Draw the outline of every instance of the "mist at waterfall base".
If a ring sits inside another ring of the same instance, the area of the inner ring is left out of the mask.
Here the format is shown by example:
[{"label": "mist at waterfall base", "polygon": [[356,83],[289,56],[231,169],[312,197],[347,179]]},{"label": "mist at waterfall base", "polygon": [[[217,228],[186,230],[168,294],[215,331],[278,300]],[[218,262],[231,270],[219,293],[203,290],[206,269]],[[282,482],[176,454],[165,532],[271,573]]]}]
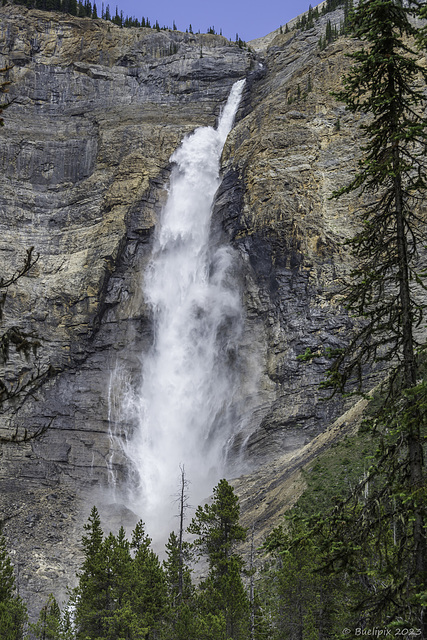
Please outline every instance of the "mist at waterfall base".
[{"label": "mist at waterfall base", "polygon": [[[135,392],[128,378],[118,371],[113,376],[115,414],[119,410],[135,427],[129,438],[120,442],[133,473],[129,474],[134,485],[129,488],[128,505],[146,524],[149,535],[155,540],[166,540],[169,532],[177,527],[178,506],[173,502],[180,489],[180,467],[184,466],[188,485],[189,502],[195,506],[210,495],[213,487],[224,474],[227,460],[227,449],[241,425],[238,397],[240,384],[238,348],[243,329],[241,294],[236,276],[235,253],[230,247],[219,244],[212,246],[211,215],[214,197],[220,183],[219,169],[222,149],[235,117],[244,85],[244,79],[234,84],[216,128],[202,126],[185,138],[171,158],[173,164],[167,201],[157,227],[152,257],[143,283],[144,297],[152,312],[154,339],[150,352],[142,355],[142,386]],[[117,395],[117,389],[121,389],[121,399]]]}]

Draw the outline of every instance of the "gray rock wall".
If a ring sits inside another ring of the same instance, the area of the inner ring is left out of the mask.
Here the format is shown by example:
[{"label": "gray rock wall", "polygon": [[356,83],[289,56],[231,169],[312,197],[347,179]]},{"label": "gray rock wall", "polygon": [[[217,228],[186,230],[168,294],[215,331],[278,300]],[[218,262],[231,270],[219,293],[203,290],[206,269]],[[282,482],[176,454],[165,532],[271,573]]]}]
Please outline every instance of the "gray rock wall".
[{"label": "gray rock wall", "polygon": [[216,215],[230,241],[240,253],[244,271],[248,345],[255,343],[260,347],[261,374],[259,388],[259,403],[249,430],[246,453],[248,458],[265,464],[282,454],[301,447],[326,428],[344,408],[340,399],[324,403],[327,393],[318,391],[329,362],[324,357],[305,363],[297,359],[309,348],[314,352],[320,347],[341,347],[351,327],[351,321],[339,304],[339,280],[351,268],[348,253],[341,242],[354,231],[353,213],[355,204],[353,199],[330,200],[331,193],[350,180],[357,166],[359,134],[353,118],[330,95],[330,91],[338,87],[342,76],[349,64],[343,54],[355,46],[350,40],[337,42],[321,53],[317,45],[322,26],[316,30],[279,35],[272,41],[250,85],[244,109],[246,113],[230,134],[224,153],[224,178],[217,201]]},{"label": "gray rock wall", "polygon": [[[49,373],[32,395],[22,395],[4,407],[0,420],[0,479],[2,519],[19,571],[20,590],[35,611],[49,592],[63,593],[78,566],[80,529],[94,501],[101,505],[110,525],[132,521],[133,514],[118,506],[107,508],[108,495],[103,492],[112,471],[120,483],[130,471],[111,441],[108,397],[111,372],[118,362],[138,380],[139,355],[150,343],[153,329],[141,293],[141,281],[150,253],[153,228],[164,199],[170,168],[168,159],[185,134],[199,125],[213,125],[235,79],[248,77],[241,108],[222,155],[223,179],[214,207],[213,232],[236,248],[246,316],[246,328],[239,355],[242,372],[242,400],[248,414],[244,429],[233,444],[230,459],[243,449],[248,469],[261,466],[314,438],[342,409],[340,402],[323,404],[318,388],[328,363],[322,358],[305,364],[296,359],[307,347],[336,346],[344,340],[350,324],[336,297],[336,281],[351,266],[340,241],[351,233],[352,200],[329,201],[330,193],[347,181],[357,163],[358,132],[353,119],[329,96],[348,64],[344,54],[353,45],[341,40],[320,53],[317,48],[320,30],[278,36],[256,55],[218,36],[119,28],[100,20],[80,19],[16,7],[0,8],[0,64],[13,62],[11,93],[16,102],[5,114],[6,126],[0,130],[0,254],[2,273],[11,274],[21,263],[28,246],[40,255],[34,269],[9,292],[5,307],[4,327],[16,322],[42,339],[36,366]],[[36,362],[12,357],[6,375],[27,379]]]},{"label": "gray rock wall", "polygon": [[[119,28],[112,24],[14,7],[0,8],[0,64],[15,64],[10,72],[12,106],[7,112],[6,126],[0,130],[0,246],[1,274],[7,276],[20,266],[29,246],[40,256],[30,273],[9,290],[2,323],[5,328],[13,323],[39,336],[41,344],[36,360],[12,356],[4,374],[12,381],[28,379],[35,366],[49,374],[32,394],[23,394],[3,406],[0,421],[0,461],[1,519],[19,570],[20,591],[36,611],[51,590],[62,596],[78,565],[82,525],[93,502],[112,501],[101,493],[107,485],[111,445],[108,415],[108,389],[111,372],[118,359],[138,377],[141,347],[149,344],[152,329],[140,292],[142,272],[150,253],[150,239],[164,196],[170,169],[169,158],[185,134],[200,125],[213,125],[234,81],[246,75],[254,64],[252,55],[218,36]],[[124,509],[108,507],[109,527],[128,515]],[[116,470],[122,480],[128,468],[116,455]]]}]

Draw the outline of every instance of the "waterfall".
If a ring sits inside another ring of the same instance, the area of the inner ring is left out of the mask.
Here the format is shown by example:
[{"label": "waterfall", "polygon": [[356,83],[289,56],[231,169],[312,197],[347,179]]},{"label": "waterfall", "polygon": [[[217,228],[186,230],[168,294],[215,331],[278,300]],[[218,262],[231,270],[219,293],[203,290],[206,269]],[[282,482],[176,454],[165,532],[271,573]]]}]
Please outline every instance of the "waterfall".
[{"label": "waterfall", "polygon": [[138,480],[132,494],[133,508],[146,522],[151,535],[166,535],[175,526],[173,496],[178,490],[179,466],[185,465],[186,475],[191,484],[191,503],[195,504],[209,495],[213,486],[224,473],[226,445],[236,429],[236,421],[233,415],[233,404],[238,384],[236,353],[242,329],[242,312],[239,288],[236,282],[233,250],[226,246],[211,246],[211,214],[214,197],[219,185],[220,156],[227,136],[233,124],[245,81],[235,82],[216,128],[202,126],[186,137],[170,158],[173,164],[167,201],[162,212],[156,233],[152,257],[143,284],[144,297],[152,313],[154,332],[153,347],[142,358],[142,383],[138,392],[128,392],[122,406],[130,407],[136,426],[130,439],[123,445],[125,454],[137,471]]}]

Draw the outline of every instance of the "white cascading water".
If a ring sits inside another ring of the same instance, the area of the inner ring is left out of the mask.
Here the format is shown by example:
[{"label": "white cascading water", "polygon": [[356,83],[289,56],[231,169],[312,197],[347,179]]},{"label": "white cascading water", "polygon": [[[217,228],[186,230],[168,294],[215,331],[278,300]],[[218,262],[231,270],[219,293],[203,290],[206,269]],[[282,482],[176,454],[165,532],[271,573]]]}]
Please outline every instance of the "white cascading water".
[{"label": "white cascading water", "polygon": [[170,158],[173,163],[168,198],[158,226],[152,258],[145,276],[144,298],[152,310],[154,329],[154,342],[151,351],[142,358],[143,380],[139,392],[130,395],[129,389],[123,406],[131,407],[133,422],[137,425],[131,438],[124,446],[125,453],[138,473],[138,485],[132,493],[132,508],[146,521],[151,537],[164,537],[175,527],[173,497],[179,488],[180,465],[184,465],[187,477],[191,484],[191,503],[195,504],[209,495],[224,471],[226,445],[236,429],[236,422],[232,415],[234,398],[238,384],[235,357],[242,326],[242,312],[239,289],[233,275],[233,251],[227,246],[210,247],[211,210],[215,194],[220,183],[219,173],[221,152],[227,136],[232,127],[245,81],[241,80],[234,84],[216,129],[209,127],[198,128],[186,138]]}]

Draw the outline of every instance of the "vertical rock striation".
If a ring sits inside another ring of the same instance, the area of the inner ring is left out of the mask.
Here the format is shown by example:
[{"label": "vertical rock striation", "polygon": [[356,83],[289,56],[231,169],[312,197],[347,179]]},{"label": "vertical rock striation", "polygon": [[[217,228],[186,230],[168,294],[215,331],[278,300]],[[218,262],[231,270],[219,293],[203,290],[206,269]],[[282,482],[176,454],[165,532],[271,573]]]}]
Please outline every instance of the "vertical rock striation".
[{"label": "vertical rock striation", "polygon": [[[3,408],[0,425],[1,453],[0,475],[2,520],[20,569],[20,593],[37,609],[48,592],[60,592],[72,578],[78,563],[78,542],[86,512],[107,482],[110,442],[108,412],[108,385],[110,372],[118,357],[139,371],[138,354],[151,337],[151,325],[140,293],[141,275],[150,254],[150,237],[163,200],[170,170],[169,157],[186,133],[198,126],[215,124],[219,110],[236,79],[245,77],[253,64],[253,56],[219,36],[139,29],[122,29],[110,23],[9,6],[0,9],[0,64],[14,64],[10,74],[13,105],[8,111],[7,125],[0,131],[0,248],[2,276],[16,271],[30,245],[40,257],[34,268],[9,291],[3,320],[4,327],[14,323],[40,337],[38,365],[42,372],[51,366],[49,378],[31,395],[22,394]],[[22,377],[31,364],[12,356],[7,375],[17,370]],[[124,474],[127,467],[117,465]]]},{"label": "vertical rock striation", "polygon": [[[338,281],[349,269],[349,258],[342,241],[354,231],[352,219],[354,203],[351,199],[329,200],[332,192],[348,182],[356,166],[359,142],[354,120],[331,96],[348,64],[344,54],[354,45],[349,41],[340,40],[321,52],[317,45],[322,27],[321,23],[318,28],[300,33],[278,34],[262,53],[264,58],[251,82],[243,117],[231,133],[224,154],[224,177],[216,205],[216,220],[241,255],[244,274],[248,349],[259,346],[260,373],[259,404],[248,430],[245,455],[259,464],[304,445],[327,426],[343,410],[342,401],[323,402],[325,395],[318,390],[328,364],[327,358],[317,358],[310,362],[302,362],[297,358],[308,348],[315,352],[321,347],[335,348],[342,345],[351,326],[351,321],[339,304]],[[338,19],[339,13],[335,11],[331,19]]]}]

